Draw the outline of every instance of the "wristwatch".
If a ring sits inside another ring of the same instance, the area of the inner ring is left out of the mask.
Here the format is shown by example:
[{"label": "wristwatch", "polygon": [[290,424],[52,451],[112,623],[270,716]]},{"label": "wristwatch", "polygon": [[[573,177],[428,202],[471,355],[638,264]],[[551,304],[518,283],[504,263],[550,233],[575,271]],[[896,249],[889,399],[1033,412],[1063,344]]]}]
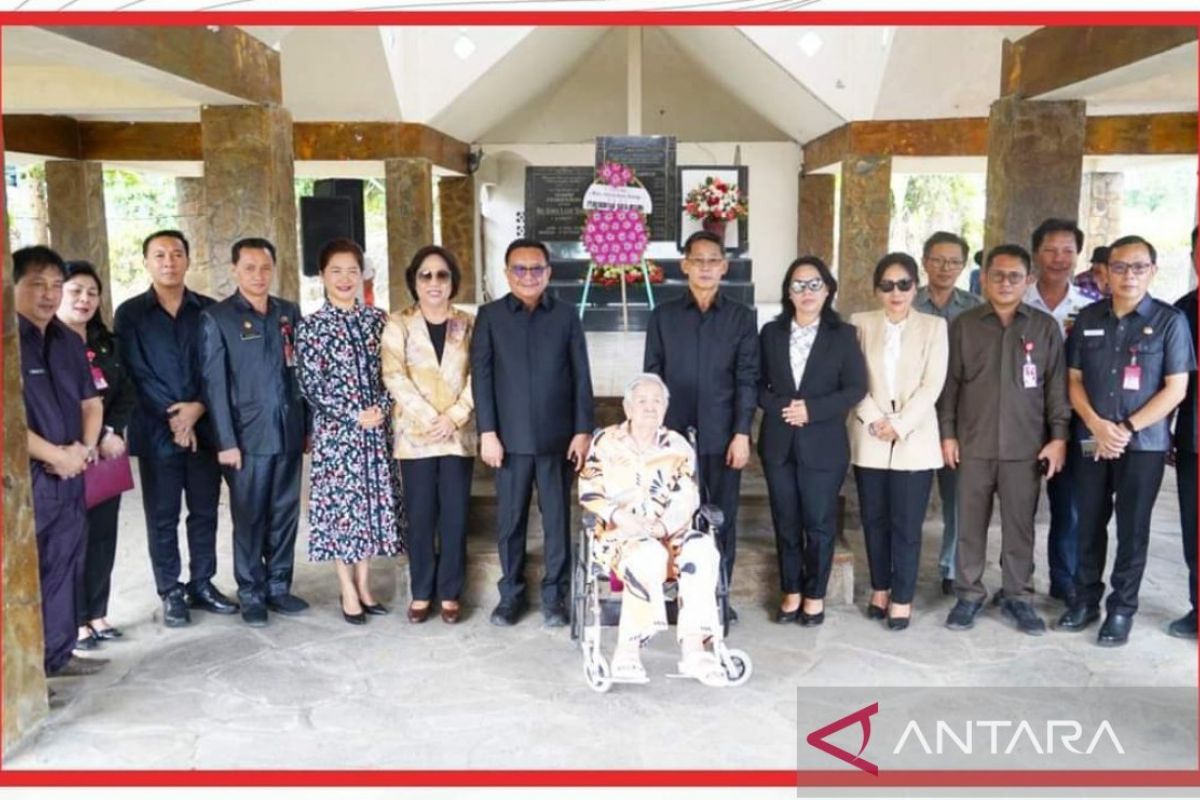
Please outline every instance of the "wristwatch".
[{"label": "wristwatch", "polygon": [[1129,418],[1126,418],[1121,420],[1118,424],[1122,426],[1132,434],[1136,434],[1137,430]]}]

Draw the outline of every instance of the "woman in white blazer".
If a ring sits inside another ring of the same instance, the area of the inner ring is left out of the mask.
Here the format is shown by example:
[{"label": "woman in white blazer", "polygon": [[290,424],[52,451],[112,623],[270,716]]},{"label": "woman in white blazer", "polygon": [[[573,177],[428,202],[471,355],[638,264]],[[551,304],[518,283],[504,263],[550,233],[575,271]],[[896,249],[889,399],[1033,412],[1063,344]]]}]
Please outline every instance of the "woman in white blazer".
[{"label": "woman in white blazer", "polygon": [[866,611],[869,618],[886,619],[889,629],[902,630],[908,627],[917,577],[923,524],[934,471],[943,466],[935,405],[946,377],[948,354],[947,326],[940,317],[919,313],[912,308],[919,279],[916,260],[904,253],[890,253],[876,264],[873,284],[882,308],[851,316],[868,366],[869,391],[849,419],[849,436],[873,592]]}]

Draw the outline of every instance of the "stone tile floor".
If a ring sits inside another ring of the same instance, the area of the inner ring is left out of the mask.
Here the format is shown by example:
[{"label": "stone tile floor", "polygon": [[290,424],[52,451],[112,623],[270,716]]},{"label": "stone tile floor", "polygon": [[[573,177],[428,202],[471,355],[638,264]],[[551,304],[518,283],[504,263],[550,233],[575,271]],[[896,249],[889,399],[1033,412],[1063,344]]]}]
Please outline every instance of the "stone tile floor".
[{"label": "stone tile floor", "polygon": [[[267,629],[249,629],[238,619],[197,614],[189,629],[165,630],[152,588],[138,492],[126,496],[110,618],[128,634],[96,653],[112,661],[100,676],[52,681],[57,694],[50,718],[5,762],[10,769],[429,768],[792,768],[795,764],[797,687],[851,685],[1053,686],[1058,685],[1195,685],[1196,645],[1167,637],[1161,629],[1186,607],[1186,571],[1182,562],[1172,471],[1168,471],[1157,507],[1141,610],[1129,647],[1109,651],[1093,645],[1094,634],[1020,636],[991,609],[970,633],[952,633],[941,626],[952,599],[939,595],[935,563],[941,523],[928,522],[915,620],[908,632],[893,633],[864,617],[865,565],[859,532],[848,532],[859,575],[855,606],[830,606],[824,627],[775,626],[768,618],[777,593],[769,522],[761,505],[743,512],[735,599],[743,620],[731,634],[731,645],[749,650],[756,670],[747,686],[718,691],[663,677],[674,668],[674,645],[667,634],[653,640],[645,657],[654,682],[597,696],[583,682],[579,656],[564,630],[543,630],[536,611],[511,630],[488,625],[498,567],[487,525],[472,534],[467,618],[455,628],[434,619],[417,627],[403,620],[408,582],[402,561],[376,564],[373,584],[396,613],[353,628],[341,620],[332,567],[305,561],[305,526],[298,549],[296,591],[314,604],[308,614],[293,618],[273,616]],[[223,505],[218,586],[232,591],[229,524]],[[998,587],[998,529],[993,527],[987,583]],[[1044,541],[1039,541],[1037,591],[1046,591]],[[1042,596],[1037,606],[1050,620],[1061,604]],[[1043,500],[1038,538],[1047,530]]]}]

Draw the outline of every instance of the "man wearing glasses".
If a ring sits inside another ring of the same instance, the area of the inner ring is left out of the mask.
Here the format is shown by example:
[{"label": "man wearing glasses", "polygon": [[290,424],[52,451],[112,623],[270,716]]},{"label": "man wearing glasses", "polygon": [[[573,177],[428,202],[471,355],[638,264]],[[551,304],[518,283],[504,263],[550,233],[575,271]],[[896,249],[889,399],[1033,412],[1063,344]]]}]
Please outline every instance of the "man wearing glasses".
[{"label": "man wearing glasses", "polygon": [[[942,317],[948,325],[961,313],[982,303],[983,299],[976,294],[957,288],[956,283],[965,266],[970,246],[961,236],[945,231],[937,231],[927,239],[923,247],[923,265],[928,284],[919,288],[913,306],[918,311]],[[956,471],[948,466],[937,470],[937,481],[942,505],[943,537],[939,560],[942,593],[949,596],[953,591],[957,530]]]},{"label": "man wearing glasses", "polygon": [[[720,282],[728,268],[722,240],[710,232],[698,231],[685,240],[682,267],[688,282],[688,292],[681,297],[660,304],[651,315],[645,340],[644,370],[659,375],[669,387],[670,398],[665,425],[685,435],[688,427],[696,427],[699,465],[707,501],[716,504],[724,513],[724,522],[718,533],[725,579],[730,582],[736,550],[736,521],[742,469],[749,463],[751,425],[757,402],[759,351],[755,310],[720,293]],[[736,621],[736,613],[729,609],[730,621]]]},{"label": "man wearing glasses", "polygon": [[[1093,302],[1072,281],[1085,236],[1074,220],[1049,218],[1042,222],[1032,234],[1032,248],[1037,282],[1027,288],[1024,302],[1055,317],[1065,342],[1080,311]],[[1056,478],[1047,481],[1046,490],[1050,508],[1050,526],[1047,544],[1051,596],[1071,605],[1077,560],[1078,543],[1076,503],[1072,463],[1069,458],[1063,470]]]},{"label": "man wearing glasses", "polygon": [[526,607],[525,584],[526,533],[532,489],[536,482],[544,532],[544,575],[541,588],[542,614],[547,628],[567,625],[566,599],[569,588],[569,505],[572,480],[585,461],[594,425],[593,397],[584,331],[573,306],[545,294],[551,271],[547,247],[540,241],[518,238],[508,246],[505,257],[509,294],[479,308],[470,350],[471,376],[482,460],[496,470],[498,545],[503,577],[499,580],[500,601],[489,619],[496,626],[515,625]]},{"label": "man wearing glasses", "polygon": [[1071,448],[1078,480],[1079,563],[1075,578],[1075,601],[1057,623],[1060,630],[1081,631],[1100,617],[1099,604],[1104,592],[1103,574],[1107,553],[1107,524],[1115,508],[1117,521],[1117,550],[1111,574],[1106,617],[1097,637],[1102,647],[1126,644],[1138,606],[1138,593],[1147,558],[1151,516],[1170,447],[1169,416],[1185,397],[1189,373],[1196,365],[1188,322],[1181,311],[1150,296],[1147,289],[1157,270],[1155,248],[1140,236],[1125,236],[1111,243],[1106,271],[1112,297],[1087,307],[1079,316],[1068,343],[1070,401],[1076,413]]},{"label": "man wearing glasses", "polygon": [[1046,625],[1031,605],[1034,541],[1034,519],[1042,473],[1051,478],[1063,468],[1070,417],[1065,388],[1066,370],[1061,334],[1053,318],[1021,301],[1030,279],[1031,255],[1019,245],[1007,244],[991,249],[982,268],[989,301],[958,316],[951,325],[947,379],[937,407],[945,464],[958,469],[959,530],[955,586],[958,599],[945,624],[951,630],[969,630],[988,595],[982,580],[986,559],[987,532],[995,496],[1000,498],[1003,615],[1028,635],[1042,635]]}]

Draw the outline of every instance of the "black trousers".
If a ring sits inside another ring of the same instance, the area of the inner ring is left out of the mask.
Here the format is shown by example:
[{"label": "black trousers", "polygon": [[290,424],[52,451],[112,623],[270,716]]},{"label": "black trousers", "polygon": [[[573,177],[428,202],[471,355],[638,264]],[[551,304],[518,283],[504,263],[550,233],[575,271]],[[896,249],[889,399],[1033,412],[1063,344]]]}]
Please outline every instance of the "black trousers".
[{"label": "black trousers", "polygon": [[189,586],[197,586],[209,580],[215,575],[217,563],[216,554],[217,511],[220,493],[220,471],[214,452],[201,450],[195,453],[181,453],[161,458],[142,457],[138,459],[146,523],[148,548],[158,593],[161,597],[180,586],[181,560],[178,539],[179,518],[181,510],[181,496],[186,498],[188,511],[186,523],[189,561]]},{"label": "black trousers", "polygon": [[724,521],[717,534],[717,543],[722,555],[721,564],[728,586],[732,587],[732,575],[736,552],[736,526],[742,471],[728,468],[725,464],[725,453],[703,454],[699,456],[699,463],[704,497],[708,503],[718,506],[724,514]]},{"label": "black trousers", "polygon": [[501,466],[496,472],[496,486],[498,506],[498,544],[502,573],[498,586],[502,601],[512,601],[523,597],[525,590],[526,535],[532,490],[535,483],[538,491],[538,506],[543,519],[545,572],[541,588],[543,606],[550,606],[565,600],[569,590],[570,516],[568,511],[571,487],[574,477],[573,467],[562,454],[542,455],[506,454]]},{"label": "black trousers", "polygon": [[1076,458],[1075,473],[1078,478],[1076,491],[1079,525],[1079,563],[1076,578],[1076,588],[1079,601],[1088,605],[1097,606],[1104,594],[1103,572],[1107,558],[1108,536],[1107,525],[1115,509],[1117,528],[1117,550],[1110,578],[1111,590],[1106,603],[1108,613],[1135,614],[1138,607],[1138,594],[1147,559],[1151,515],[1165,469],[1165,452],[1127,452],[1118,459],[1097,461],[1080,455],[1078,442],[1071,442],[1071,457]]},{"label": "black trousers", "polygon": [[868,468],[855,466],[855,474],[872,589],[876,591],[891,591],[891,602],[904,604],[912,602],[916,586],[922,537],[922,527],[932,485],[933,470],[907,471]]},{"label": "black trousers", "polygon": [[[84,554],[86,546],[86,515],[81,477],[64,482],[53,478],[43,478],[34,482],[34,517],[42,606],[41,610],[44,640],[44,667],[48,675],[62,668],[70,658],[77,639],[76,592],[82,581]],[[42,481],[57,483],[57,487],[38,487]],[[63,485],[75,482],[76,486]]]},{"label": "black trousers", "polygon": [[802,469],[793,459],[781,464],[763,463],[775,535],[782,592],[786,594],[800,593],[814,599],[822,599],[825,595],[833,558],[837,528],[837,499],[846,470],[822,470]]},{"label": "black trousers", "polygon": [[1176,477],[1180,512],[1181,534],[1184,556],[1188,568],[1189,582],[1189,601],[1194,612],[1197,607],[1197,542],[1198,530],[1197,497],[1197,454],[1192,452],[1178,451],[1176,461]]},{"label": "black trousers", "polygon": [[274,455],[243,455],[241,470],[223,469],[230,491],[230,501],[233,524],[234,569],[239,599],[244,606],[263,605],[268,596],[281,596],[290,592],[294,562],[294,551],[299,521],[301,452]]},{"label": "black trousers", "polygon": [[417,600],[431,600],[435,595],[442,600],[457,601],[462,593],[465,577],[467,521],[474,459],[466,457],[443,456],[428,458],[399,460],[405,491],[405,507],[408,521],[407,542],[412,599]]},{"label": "black trousers", "polygon": [[119,494],[87,511],[87,540],[83,571],[76,596],[77,623],[82,626],[94,619],[106,617],[111,587],[111,576],[115,561],[118,518],[121,498]]}]

